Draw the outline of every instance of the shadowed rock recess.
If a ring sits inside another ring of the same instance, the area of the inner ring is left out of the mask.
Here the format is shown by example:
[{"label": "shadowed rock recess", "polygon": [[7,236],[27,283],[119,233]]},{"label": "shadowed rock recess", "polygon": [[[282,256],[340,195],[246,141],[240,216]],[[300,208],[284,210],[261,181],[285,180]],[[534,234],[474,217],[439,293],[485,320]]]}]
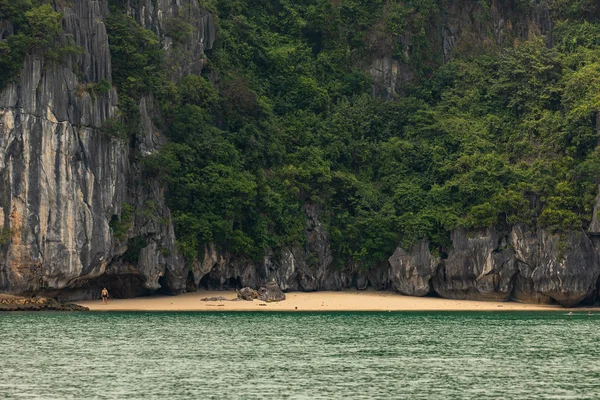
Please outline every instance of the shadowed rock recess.
[{"label": "shadowed rock recess", "polygon": [[[177,294],[202,288],[235,289],[278,284],[283,291],[340,290],[346,288],[389,290],[412,296],[437,295],[451,299],[510,300],[538,303],[557,303],[568,306],[597,301],[600,270],[598,199],[589,231],[555,234],[521,225],[470,231],[459,229],[450,232],[451,246],[433,251],[425,239],[408,248],[398,247],[387,260],[364,271],[355,265],[333,266],[334,256],[319,206],[305,204],[305,243],[266,251],[262,261],[249,261],[209,244],[205,248],[202,260],[186,261],[178,252],[171,214],[165,203],[164,189],[158,179],[142,176],[140,160],[167,143],[155,123],[154,99],[150,95],[140,97],[138,130],[127,141],[107,135],[105,125],[119,115],[117,91],[113,88],[100,93],[85,88],[104,80],[112,82],[112,65],[105,20],[109,14],[108,0],[76,0],[56,3],[56,9],[63,14],[64,35],[83,51],[56,62],[35,51],[26,56],[18,82],[7,84],[0,93],[0,292],[24,295],[36,294],[74,300],[98,297],[101,287],[108,287],[112,297],[130,297],[158,293]],[[166,33],[164,22],[185,10],[193,33],[176,56],[168,57],[170,78],[175,81],[188,74],[201,72],[206,62],[204,51],[211,48],[216,35],[212,14],[200,8],[195,0],[143,0],[131,3],[125,10],[141,25],[157,33],[164,51],[169,52],[173,41]],[[367,69],[373,80],[373,95],[386,98],[395,95],[401,85],[414,78],[410,68],[391,55],[396,49],[382,46]],[[453,47],[470,40],[480,40],[485,27],[466,18],[470,12],[464,2],[450,2],[454,5],[443,19],[437,43],[446,62]],[[546,34],[553,29],[546,8],[537,5],[531,14],[510,21],[500,6],[492,10],[494,36],[498,42],[515,37],[527,37],[534,31]],[[0,20],[0,38],[12,29],[10,23]],[[397,41],[409,51],[411,37],[400,37]]]}]

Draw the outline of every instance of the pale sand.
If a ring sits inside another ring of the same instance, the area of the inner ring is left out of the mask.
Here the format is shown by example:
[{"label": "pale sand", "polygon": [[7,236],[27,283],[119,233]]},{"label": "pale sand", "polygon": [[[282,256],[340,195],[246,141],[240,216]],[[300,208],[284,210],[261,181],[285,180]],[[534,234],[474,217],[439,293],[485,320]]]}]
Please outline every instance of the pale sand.
[{"label": "pale sand", "polygon": [[286,293],[287,298],[284,302],[268,303],[259,300],[249,301],[201,301],[202,298],[223,296],[228,299],[235,299],[237,294],[233,291],[226,292],[204,291],[174,296],[162,296],[142,297],[131,299],[110,299],[108,305],[103,305],[100,300],[78,302],[93,311],[248,311],[429,311],[560,311],[565,309],[558,306],[538,305],[509,302],[497,302],[454,300],[428,297],[422,298],[405,296],[390,292],[360,291],[354,291],[336,292]]}]

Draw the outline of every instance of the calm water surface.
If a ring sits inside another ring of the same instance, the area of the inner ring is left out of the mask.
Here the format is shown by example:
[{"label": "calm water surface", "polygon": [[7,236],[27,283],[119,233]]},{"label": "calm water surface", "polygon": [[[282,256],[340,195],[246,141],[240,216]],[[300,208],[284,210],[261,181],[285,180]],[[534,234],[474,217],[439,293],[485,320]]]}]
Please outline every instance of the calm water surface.
[{"label": "calm water surface", "polygon": [[600,398],[600,316],[589,316],[584,313],[568,316],[563,313],[184,313],[16,313],[0,314],[0,398],[78,398],[161,398],[165,399],[210,398],[362,398],[459,399],[500,398],[507,399],[542,398],[571,399]]}]

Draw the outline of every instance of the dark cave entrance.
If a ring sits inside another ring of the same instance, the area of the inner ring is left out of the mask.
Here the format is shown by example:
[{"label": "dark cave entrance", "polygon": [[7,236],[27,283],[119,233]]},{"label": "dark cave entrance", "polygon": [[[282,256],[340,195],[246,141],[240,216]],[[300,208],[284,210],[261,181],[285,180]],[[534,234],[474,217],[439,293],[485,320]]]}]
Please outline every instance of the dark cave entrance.
[{"label": "dark cave entrance", "polygon": [[194,292],[198,289],[197,288],[195,284],[195,279],[194,275],[192,271],[189,271],[186,280],[186,292]]},{"label": "dark cave entrance", "polygon": [[242,288],[242,283],[240,277],[232,277],[225,279],[223,282],[220,277],[214,276],[211,272],[202,277],[198,286],[199,288],[207,290],[238,290]]},{"label": "dark cave entrance", "polygon": [[241,280],[238,276],[234,278],[230,278],[225,282],[223,286],[224,290],[238,290],[242,288],[242,285]]},{"label": "dark cave entrance", "polygon": [[106,274],[85,283],[83,286],[66,289],[51,295],[57,299],[63,301],[71,301],[95,299],[99,299],[102,288],[108,288],[110,298],[119,299],[131,298],[150,295],[154,293],[144,287],[145,279],[139,275],[133,274],[116,275]]}]

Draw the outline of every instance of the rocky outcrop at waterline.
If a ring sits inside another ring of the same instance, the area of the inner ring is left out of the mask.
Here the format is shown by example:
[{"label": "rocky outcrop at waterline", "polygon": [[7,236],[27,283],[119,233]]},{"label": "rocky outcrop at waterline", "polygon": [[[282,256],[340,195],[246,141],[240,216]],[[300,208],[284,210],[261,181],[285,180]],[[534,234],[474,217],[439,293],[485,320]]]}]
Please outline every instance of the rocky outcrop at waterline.
[{"label": "rocky outcrop at waterline", "polygon": [[518,224],[509,231],[499,232],[494,229],[490,229],[477,233],[458,230],[452,233],[453,248],[449,252],[448,258],[440,263],[440,268],[432,281],[436,293],[446,298],[493,300],[514,300],[538,303],[547,303],[556,302],[563,305],[570,306],[577,304],[594,294],[600,272],[600,261],[590,239],[582,232],[559,235],[552,235],[543,230],[531,231],[524,225]]},{"label": "rocky outcrop at waterline", "polygon": [[23,297],[6,295],[0,295],[0,312],[5,311],[86,311],[90,310],[86,307],[70,303],[63,303],[52,298],[40,297],[27,298]]},{"label": "rocky outcrop at waterline", "polygon": [[428,241],[421,241],[412,247],[409,252],[405,251],[402,247],[398,247],[388,261],[390,266],[389,273],[389,279],[392,289],[402,294],[412,296],[424,296],[430,293],[432,289],[431,284],[431,279],[436,273],[439,262],[439,259],[431,254]]}]

